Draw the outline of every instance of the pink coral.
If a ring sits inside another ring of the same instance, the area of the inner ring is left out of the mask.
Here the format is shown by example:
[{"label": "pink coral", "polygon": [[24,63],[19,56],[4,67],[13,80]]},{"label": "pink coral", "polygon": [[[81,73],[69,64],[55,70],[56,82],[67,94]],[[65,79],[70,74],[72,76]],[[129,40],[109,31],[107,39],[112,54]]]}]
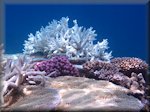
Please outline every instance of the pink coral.
[{"label": "pink coral", "polygon": [[50,59],[45,61],[37,62],[34,66],[34,68],[37,72],[38,70],[41,71],[45,71],[47,75],[51,77],[64,76],[68,75],[75,76],[79,76],[79,72],[77,68],[76,68],[71,64],[66,56],[55,56]]}]

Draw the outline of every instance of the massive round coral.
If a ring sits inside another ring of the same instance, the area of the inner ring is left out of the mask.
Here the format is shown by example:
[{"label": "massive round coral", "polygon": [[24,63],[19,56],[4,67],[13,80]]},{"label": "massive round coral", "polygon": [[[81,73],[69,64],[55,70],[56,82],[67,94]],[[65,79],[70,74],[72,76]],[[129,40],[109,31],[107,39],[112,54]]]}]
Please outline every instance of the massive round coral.
[{"label": "massive round coral", "polygon": [[35,63],[34,68],[35,70],[44,71],[46,72],[47,76],[53,77],[62,76],[70,75],[73,76],[79,76],[79,72],[77,68],[76,68],[71,64],[66,56],[53,56],[52,58],[48,60]]},{"label": "massive round coral", "polygon": [[146,75],[148,68],[148,64],[144,61],[138,58],[132,57],[123,57],[121,58],[115,58],[111,60],[111,63],[116,66],[120,69],[119,71],[128,76],[131,76],[132,71],[133,72],[139,74],[137,73],[142,73],[144,77]]}]

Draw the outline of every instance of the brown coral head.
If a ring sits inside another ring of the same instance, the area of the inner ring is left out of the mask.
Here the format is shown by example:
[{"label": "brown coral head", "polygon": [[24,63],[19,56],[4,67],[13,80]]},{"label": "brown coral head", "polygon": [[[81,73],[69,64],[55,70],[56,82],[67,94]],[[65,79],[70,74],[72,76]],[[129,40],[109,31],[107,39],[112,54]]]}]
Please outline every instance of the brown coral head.
[{"label": "brown coral head", "polygon": [[86,73],[85,77],[92,78],[99,80],[100,79],[107,80],[111,79],[109,78],[113,76],[112,75],[120,71],[119,70],[117,67],[110,63],[102,61],[98,61],[94,60],[95,61],[87,61],[87,62],[83,64],[83,68],[85,75]]},{"label": "brown coral head", "polygon": [[83,69],[86,71],[90,71],[91,72],[97,70],[101,70],[102,69],[116,71],[116,72],[120,70],[117,68],[117,67],[110,63],[101,61],[95,61],[97,60],[93,61],[87,61],[87,62],[83,64]]},{"label": "brown coral head", "polygon": [[123,57],[121,58],[115,58],[111,60],[111,63],[118,67],[120,72],[121,72],[128,76],[132,76],[131,75],[132,72],[137,73],[142,73],[143,75],[147,75],[146,74],[148,70],[148,64],[144,61],[138,58],[132,57]]}]

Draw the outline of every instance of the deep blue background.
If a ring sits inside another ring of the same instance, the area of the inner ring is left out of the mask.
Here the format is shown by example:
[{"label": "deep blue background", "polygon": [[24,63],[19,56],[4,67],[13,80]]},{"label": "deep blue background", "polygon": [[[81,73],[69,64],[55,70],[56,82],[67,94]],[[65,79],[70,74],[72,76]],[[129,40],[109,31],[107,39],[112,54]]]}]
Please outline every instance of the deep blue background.
[{"label": "deep blue background", "polygon": [[70,23],[72,23],[72,20],[77,19],[78,21],[78,25],[81,26],[88,28],[91,26],[95,29],[97,34],[98,34],[97,39],[98,40],[102,41],[103,38],[108,38],[109,44],[109,51],[111,50],[113,51],[112,55],[115,57],[122,56],[132,56],[141,58],[145,60],[147,60],[147,54],[148,56],[147,49],[147,32],[146,28],[147,20],[146,6],[144,5],[6,5],[5,13],[6,20],[5,18],[6,25],[5,23],[6,29],[6,40],[5,38],[6,44],[6,53],[15,53],[22,52],[24,40],[27,40],[29,32],[35,34],[36,30],[40,30],[41,26],[45,26],[54,19],[58,20],[62,17],[67,17],[67,15],[70,19]]}]

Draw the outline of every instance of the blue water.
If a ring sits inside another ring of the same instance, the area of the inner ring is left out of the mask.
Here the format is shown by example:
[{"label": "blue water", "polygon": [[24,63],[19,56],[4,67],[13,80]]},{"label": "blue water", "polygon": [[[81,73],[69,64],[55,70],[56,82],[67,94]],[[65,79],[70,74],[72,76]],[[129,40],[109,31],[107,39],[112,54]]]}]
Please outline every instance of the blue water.
[{"label": "blue water", "polygon": [[6,53],[15,53],[22,52],[24,40],[27,40],[29,32],[33,34],[43,26],[45,27],[50,22],[54,19],[58,20],[62,17],[70,17],[70,23],[77,18],[79,26],[83,26],[87,28],[91,26],[95,29],[98,35],[96,39],[102,41],[103,38],[107,38],[109,42],[109,51],[113,50],[112,55],[115,57],[120,57],[124,56],[137,57],[146,60],[148,59],[147,44],[147,18],[146,5],[6,5],[6,10],[5,14],[6,17],[5,21],[6,33],[5,43],[6,41]]}]

